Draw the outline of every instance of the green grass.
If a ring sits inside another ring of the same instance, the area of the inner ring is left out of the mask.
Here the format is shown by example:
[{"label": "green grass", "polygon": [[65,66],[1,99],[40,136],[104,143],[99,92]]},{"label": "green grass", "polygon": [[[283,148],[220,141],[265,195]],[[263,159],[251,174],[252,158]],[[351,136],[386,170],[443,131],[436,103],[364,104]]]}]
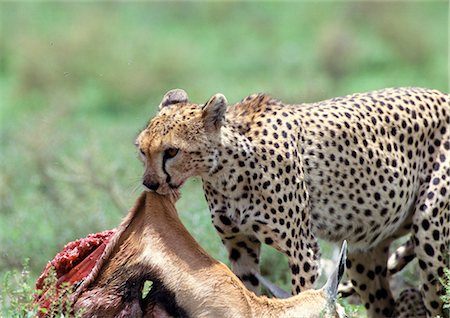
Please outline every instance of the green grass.
[{"label": "green grass", "polygon": [[444,303],[444,304],[443,308],[449,310],[450,310],[450,269],[448,268],[444,268],[444,275],[443,279],[440,280],[444,288],[443,289],[443,294],[441,297],[441,298]]},{"label": "green grass", "polygon": [[[29,259],[29,283],[35,280],[47,261],[69,241],[117,225],[140,191],[141,166],[136,157],[133,141],[137,133],[154,114],[162,95],[171,88],[179,87],[186,90],[192,100],[201,103],[217,92],[224,93],[232,103],[253,92],[267,92],[287,102],[313,101],[354,92],[393,86],[423,86],[448,91],[448,3],[444,1],[416,2],[328,2],[261,2],[176,3],[152,2],[146,3],[40,2],[0,2],[0,273],[21,270],[24,259]],[[178,207],[181,218],[194,236],[215,257],[226,262],[226,254],[212,226],[199,179],[186,183]],[[263,249],[262,272],[286,289],[289,284],[285,259],[270,249]],[[331,247],[323,243],[325,257],[331,256]]]},{"label": "green grass", "polygon": [[[73,303],[71,300],[73,293],[73,287],[65,283],[61,284],[57,289],[56,287],[57,279],[55,270],[50,270],[41,290],[36,290],[33,283],[30,283],[31,279],[26,260],[21,271],[13,270],[4,274],[0,282],[0,304],[2,304],[2,317],[35,317],[39,314],[45,314],[49,317],[61,318],[68,317],[78,318],[82,316],[84,310],[80,310],[73,314]],[[39,296],[41,305],[33,300]]]}]

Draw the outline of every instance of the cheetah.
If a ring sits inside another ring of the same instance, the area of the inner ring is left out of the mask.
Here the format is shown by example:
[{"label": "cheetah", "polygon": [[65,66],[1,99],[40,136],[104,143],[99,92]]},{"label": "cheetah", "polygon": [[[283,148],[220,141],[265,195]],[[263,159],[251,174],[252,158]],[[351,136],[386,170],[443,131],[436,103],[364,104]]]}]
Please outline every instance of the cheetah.
[{"label": "cheetah", "polygon": [[316,236],[332,242],[348,241],[347,275],[360,297],[370,317],[384,317],[393,315],[395,301],[388,286],[387,265],[389,244],[395,239],[409,233],[413,234],[414,250],[420,268],[421,290],[428,316],[442,314],[442,303],[439,296],[442,291],[438,278],[444,274],[444,268],[449,265],[450,223],[450,94],[424,88],[392,88],[365,93],[359,93],[308,104],[285,104],[265,94],[254,94],[229,107],[225,95],[215,94],[204,104],[190,103],[186,92],[180,89],[167,91],[159,106],[159,112],[138,135],[135,143],[144,163],[143,185],[149,190],[164,194],[177,191],[189,177],[200,176],[214,225],[228,252],[232,269],[250,290],[259,293],[259,282],[254,273],[258,273],[261,242],[271,246],[287,256],[292,277],[292,294],[312,288],[317,279],[319,252]]}]

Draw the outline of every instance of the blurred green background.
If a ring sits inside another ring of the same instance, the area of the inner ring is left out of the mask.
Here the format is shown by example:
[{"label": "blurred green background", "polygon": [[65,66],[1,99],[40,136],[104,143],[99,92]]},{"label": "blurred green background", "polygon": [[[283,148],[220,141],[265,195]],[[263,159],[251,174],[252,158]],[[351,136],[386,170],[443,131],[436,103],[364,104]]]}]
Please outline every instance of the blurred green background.
[{"label": "blurred green background", "polygon": [[[398,2],[312,2],[148,2],[97,2],[0,2],[0,83],[1,87],[0,210],[0,273],[21,268],[24,259],[29,258],[31,278],[35,279],[44,266],[67,242],[117,225],[141,190],[140,183],[142,167],[136,157],[133,141],[138,132],[156,112],[156,107],[165,92],[176,87],[186,89],[192,101],[202,103],[219,91],[234,103],[253,92],[266,92],[284,101],[294,103],[313,101],[350,93],[395,86],[423,86],[448,92],[448,1]],[[214,256],[226,262],[226,254],[212,226],[199,179],[186,183],[178,208],[183,221],[201,244]],[[263,272],[281,285],[288,286],[287,262],[273,251],[266,251],[262,262]],[[330,255],[330,248],[324,243],[325,256]]]}]

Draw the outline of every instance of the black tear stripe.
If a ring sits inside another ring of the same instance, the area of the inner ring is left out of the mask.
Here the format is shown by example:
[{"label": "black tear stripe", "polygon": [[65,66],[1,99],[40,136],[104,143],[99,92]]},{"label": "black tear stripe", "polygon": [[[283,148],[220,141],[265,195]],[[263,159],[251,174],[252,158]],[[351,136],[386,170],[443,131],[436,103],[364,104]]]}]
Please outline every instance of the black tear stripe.
[{"label": "black tear stripe", "polygon": [[167,177],[166,178],[166,182],[170,187],[171,177],[168,173],[166,169],[166,163],[168,159],[167,155],[165,153],[163,156],[163,160],[162,169],[164,173]]}]

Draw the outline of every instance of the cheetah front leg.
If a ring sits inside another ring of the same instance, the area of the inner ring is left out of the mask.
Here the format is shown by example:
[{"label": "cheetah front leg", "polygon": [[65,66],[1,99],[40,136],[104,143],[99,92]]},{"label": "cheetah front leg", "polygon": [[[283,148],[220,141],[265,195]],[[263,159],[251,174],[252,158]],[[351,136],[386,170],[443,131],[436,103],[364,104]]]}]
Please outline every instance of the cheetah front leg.
[{"label": "cheetah front leg", "polygon": [[296,295],[303,291],[313,288],[318,276],[318,270],[319,266],[320,250],[317,240],[310,230],[307,230],[304,225],[299,228],[297,232],[282,242],[283,245],[279,250],[288,256],[289,265],[291,270],[292,288],[292,295]]},{"label": "cheetah front leg", "polygon": [[260,274],[259,263],[261,244],[259,240],[254,236],[242,232],[237,224],[229,216],[227,207],[229,206],[226,198],[218,194],[208,184],[204,182],[204,186],[206,198],[209,203],[209,207],[211,212],[212,222],[228,252],[228,256],[231,264],[231,269],[241,280],[248,289],[259,295],[260,293],[260,286],[259,282],[254,273]]},{"label": "cheetah front leg", "polygon": [[246,287],[248,289],[252,291],[258,296],[260,293],[260,285],[259,281],[255,275],[260,273],[259,265],[259,261],[261,244],[257,238],[252,236],[238,235],[233,235],[227,238],[225,236],[222,240],[229,254],[229,259],[231,263],[232,271],[239,277]]},{"label": "cheetah front leg", "polygon": [[228,252],[228,256],[231,264],[231,268],[234,274],[239,277],[246,287],[258,295],[260,294],[260,286],[259,281],[254,274],[256,273],[260,274],[259,263],[261,243],[256,237],[246,235],[240,232],[236,224],[225,215],[225,213],[216,212],[213,216],[213,223],[221,238],[222,242],[225,246]]},{"label": "cheetah front leg", "polygon": [[213,215],[213,223],[221,238],[222,242],[225,246],[228,252],[228,256],[231,264],[231,268],[234,274],[239,277],[246,287],[258,295],[260,294],[260,284],[254,273],[260,274],[259,263],[261,243],[256,237],[246,235],[240,232],[236,225],[224,214],[218,213]]},{"label": "cheetah front leg", "polygon": [[348,254],[347,261],[347,274],[354,288],[359,295],[367,311],[367,316],[372,318],[377,317],[392,317],[395,303],[389,285],[389,280],[387,274],[387,264],[389,248],[392,239],[388,239],[369,251],[361,252],[352,252]]}]

